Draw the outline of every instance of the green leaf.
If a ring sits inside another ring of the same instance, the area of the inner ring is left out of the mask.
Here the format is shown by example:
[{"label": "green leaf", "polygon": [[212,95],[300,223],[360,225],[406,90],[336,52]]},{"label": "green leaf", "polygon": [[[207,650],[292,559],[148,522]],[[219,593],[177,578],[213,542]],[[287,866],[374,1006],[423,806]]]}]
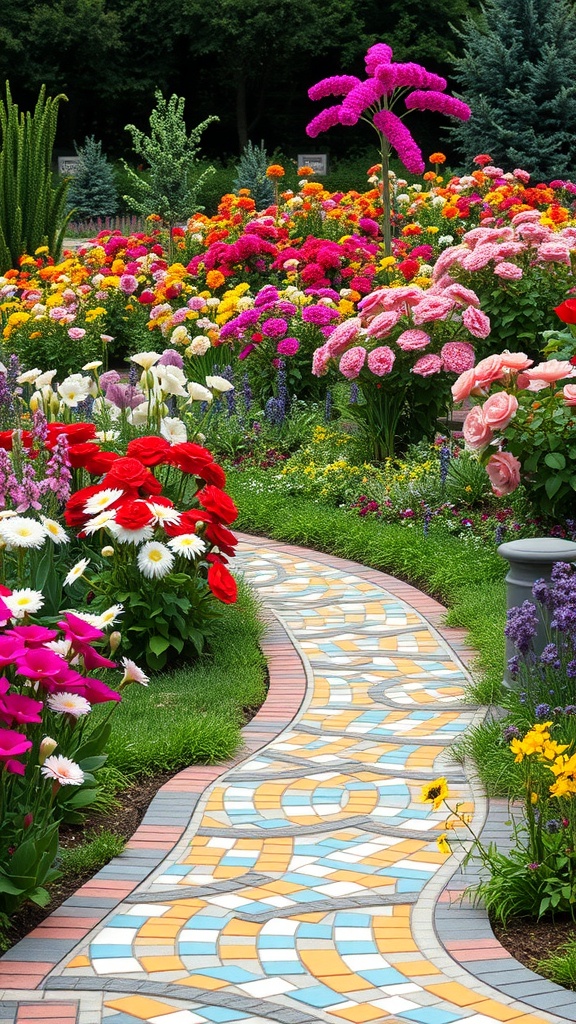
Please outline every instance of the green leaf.
[{"label": "green leaf", "polygon": [[156,655],[160,655],[165,652],[170,645],[169,639],[159,636],[153,636],[149,641],[148,645],[151,651]]},{"label": "green leaf", "polygon": [[563,483],[562,478],[558,476],[548,477],[545,482],[545,489],[548,497],[551,499],[556,495]]},{"label": "green leaf", "polygon": [[551,452],[545,455],[544,462],[550,469],[561,470],[565,468],[566,464],[566,458],[559,452]]}]

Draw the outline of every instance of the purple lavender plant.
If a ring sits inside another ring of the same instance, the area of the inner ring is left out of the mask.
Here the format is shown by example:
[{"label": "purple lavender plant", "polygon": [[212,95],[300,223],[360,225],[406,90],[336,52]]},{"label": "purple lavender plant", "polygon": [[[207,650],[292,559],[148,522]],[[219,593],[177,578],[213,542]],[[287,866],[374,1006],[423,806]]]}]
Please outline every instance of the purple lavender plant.
[{"label": "purple lavender plant", "polygon": [[71,482],[72,476],[70,462],[68,455],[68,441],[65,435],[59,435],[50,458],[47,463],[46,470],[47,489],[51,491],[58,504],[65,504],[71,495]]}]

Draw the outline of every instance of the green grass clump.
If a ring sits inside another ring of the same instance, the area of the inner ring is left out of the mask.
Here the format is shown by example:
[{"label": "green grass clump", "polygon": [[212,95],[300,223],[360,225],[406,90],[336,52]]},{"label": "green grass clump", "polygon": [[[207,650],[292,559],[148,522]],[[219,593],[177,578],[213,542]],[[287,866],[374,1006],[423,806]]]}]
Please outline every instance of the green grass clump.
[{"label": "green grass clump", "polygon": [[59,856],[59,869],[64,874],[81,874],[89,871],[93,872],[97,871],[105,865],[114,857],[122,853],[125,845],[125,839],[118,835],[107,830],[103,831],[92,837],[89,833],[82,844],[76,847],[62,850]]},{"label": "green grass clump", "polygon": [[576,988],[576,935],[571,937],[552,953],[536,962],[534,969],[538,973],[548,978],[557,984],[569,988]]},{"label": "green grass clump", "polygon": [[265,697],[265,662],[259,646],[263,631],[256,600],[246,585],[240,585],[238,604],[224,607],[221,615],[214,625],[209,653],[174,671],[152,676],[148,688],[134,684],[125,691],[123,700],[112,715],[113,729],[107,748],[109,756],[108,764],[126,775],[148,775],[159,772],[174,771],[194,763],[215,763],[229,758],[239,746],[245,710],[259,707]]},{"label": "green grass clump", "polygon": [[472,770],[480,781],[488,797],[500,797],[512,799],[522,793],[522,774],[503,736],[502,722],[489,720],[467,730],[466,734],[449,748],[449,756],[459,763],[472,762],[473,766]]}]

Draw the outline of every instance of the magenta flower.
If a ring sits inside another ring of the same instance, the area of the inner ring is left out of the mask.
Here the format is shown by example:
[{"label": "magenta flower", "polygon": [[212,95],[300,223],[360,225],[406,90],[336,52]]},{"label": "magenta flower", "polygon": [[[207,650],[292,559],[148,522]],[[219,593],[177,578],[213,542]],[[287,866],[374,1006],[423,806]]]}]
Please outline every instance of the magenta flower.
[{"label": "magenta flower", "polygon": [[360,84],[360,79],[354,76],[345,75],[333,76],[322,80],[308,90],[308,95],[311,100],[317,100],[322,99],[328,96],[346,96],[356,85]]},{"label": "magenta flower", "polygon": [[0,637],[0,667],[13,664],[17,657],[26,653],[26,649],[22,641],[15,637],[6,635]]},{"label": "magenta flower", "polygon": [[11,636],[15,637],[30,648],[40,647],[44,644],[56,639],[58,635],[57,631],[38,625],[22,625],[15,626],[5,632],[4,636]]},{"label": "magenta flower", "polygon": [[298,352],[300,345],[299,340],[293,337],[289,337],[280,341],[277,346],[277,352],[279,355],[292,356]]},{"label": "magenta flower", "polygon": [[429,110],[441,113],[448,116],[454,116],[461,120],[465,121],[469,119],[471,115],[470,107],[465,103],[455,98],[440,92],[427,92],[416,90],[406,97],[405,102],[407,109]]},{"label": "magenta flower", "polygon": [[34,649],[22,649],[21,653],[16,656],[16,670],[17,674],[42,682],[46,680],[55,681],[64,677],[68,671],[69,666],[65,659],[51,650],[42,647]]},{"label": "magenta flower", "polygon": [[6,694],[0,697],[0,718],[10,726],[28,723],[40,724],[42,720],[40,712],[42,711],[43,706],[42,702],[20,694],[15,693],[13,694]]},{"label": "magenta flower", "polygon": [[306,134],[310,137],[315,139],[319,134],[340,123],[341,103],[327,108],[322,111],[317,115],[312,120],[306,127]]},{"label": "magenta flower", "polygon": [[381,110],[374,115],[374,123],[377,129],[383,133],[397,153],[401,161],[411,173],[420,174],[424,172],[425,164],[420,150],[409,131],[400,119],[391,110]]},{"label": "magenta flower", "polygon": [[287,332],[288,326],[287,321],[282,318],[269,318],[262,323],[261,330],[264,335],[271,338],[279,338]]},{"label": "magenta flower", "polygon": [[0,760],[7,760],[18,756],[28,751],[33,746],[32,741],[28,740],[24,735],[12,730],[0,729]]},{"label": "magenta flower", "polygon": [[390,64],[393,54],[392,48],[388,45],[383,43],[377,43],[369,48],[365,56],[365,64],[367,75],[374,75],[377,69],[382,65]]},{"label": "magenta flower", "polygon": [[363,113],[383,96],[385,89],[383,83],[376,79],[368,79],[354,87],[342,102],[339,121],[344,125],[353,125],[357,123]]}]

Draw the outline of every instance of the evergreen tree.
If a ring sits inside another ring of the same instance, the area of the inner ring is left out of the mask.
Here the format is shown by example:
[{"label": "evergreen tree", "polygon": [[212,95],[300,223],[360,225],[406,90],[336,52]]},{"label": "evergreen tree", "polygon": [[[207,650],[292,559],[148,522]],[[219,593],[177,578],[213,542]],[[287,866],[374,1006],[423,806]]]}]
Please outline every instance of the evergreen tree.
[{"label": "evergreen tree", "polygon": [[454,59],[457,80],[463,97],[473,110],[471,119],[450,129],[466,162],[482,151],[489,153],[495,163],[508,170],[518,167],[525,168],[538,181],[564,177],[576,171],[576,13],[569,0],[488,0],[479,19],[469,16],[460,34],[464,44],[464,55]]},{"label": "evergreen tree", "polygon": [[79,161],[76,172],[71,180],[68,195],[68,207],[74,211],[73,216],[77,219],[87,219],[99,217],[112,216],[117,212],[118,198],[113,169],[101,149],[101,142],[92,137],[86,137],[83,147],[79,148],[75,146]]},{"label": "evergreen tree", "polygon": [[234,184],[234,189],[237,193],[242,187],[250,190],[251,197],[255,202],[257,211],[264,209],[274,202],[274,189],[270,180],[266,176],[266,172],[269,162],[265,148],[261,146],[255,146],[249,140],[242,152],[239,163],[236,168],[237,174]]}]

